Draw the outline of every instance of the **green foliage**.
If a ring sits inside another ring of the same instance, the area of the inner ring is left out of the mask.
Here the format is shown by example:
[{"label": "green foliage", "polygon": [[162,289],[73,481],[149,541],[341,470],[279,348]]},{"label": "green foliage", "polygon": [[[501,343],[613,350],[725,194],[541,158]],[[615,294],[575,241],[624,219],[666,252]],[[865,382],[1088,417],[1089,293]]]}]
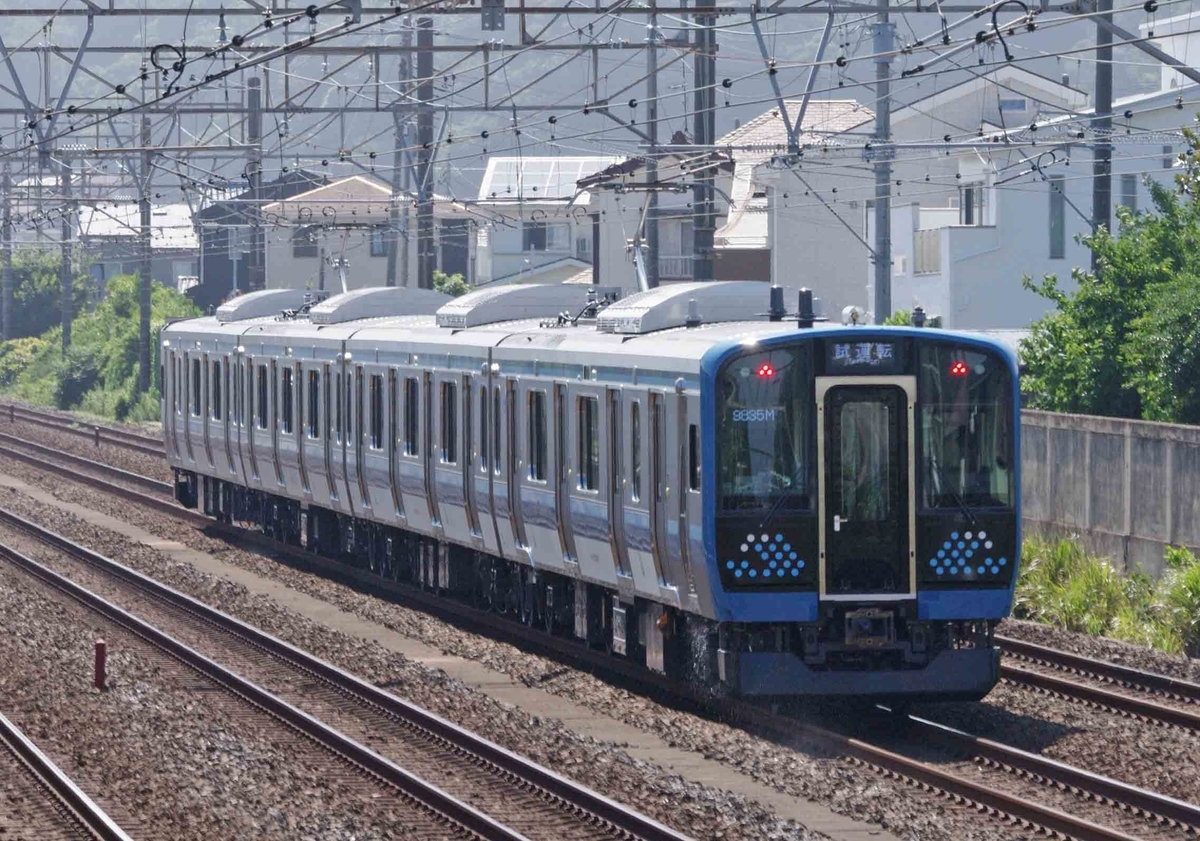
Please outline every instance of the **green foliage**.
[{"label": "green foliage", "polygon": [[[156,383],[149,394],[138,394],[138,330],[137,279],[133,276],[120,276],[108,281],[106,298],[92,312],[79,316],[74,322],[71,347],[65,357],[61,354],[61,329],[56,326],[37,338],[19,339],[0,343],[0,387],[5,393],[30,401],[126,421],[154,420],[159,416],[159,401]],[[199,314],[186,297],[155,283],[151,295],[151,336],[169,319]],[[151,339],[153,370],[158,367],[158,343]]]},{"label": "green foliage", "polygon": [[462,296],[473,289],[460,273],[448,275],[438,269],[433,271],[433,284],[436,291],[455,297]]},{"label": "green foliage", "polygon": [[1023,285],[1055,304],[1055,310],[1033,325],[1031,336],[1021,346],[1027,372],[1022,384],[1032,406],[1050,410],[1200,424],[1200,384],[1193,375],[1200,357],[1200,212],[1200,171],[1196,162],[1200,141],[1193,132],[1185,130],[1191,149],[1180,158],[1187,166],[1177,178],[1179,193],[1147,179],[1154,209],[1138,215],[1119,207],[1117,236],[1103,229],[1082,240],[1097,256],[1097,272],[1075,269],[1072,276],[1078,288],[1072,295],[1062,291],[1056,276],[1048,276],[1038,283],[1026,277]]},{"label": "green foliage", "polygon": [[883,324],[889,326],[911,326],[911,311],[904,309],[894,310],[891,315],[884,319]]},{"label": "green foliage", "polygon": [[[13,262],[14,337],[38,336],[61,323],[62,298],[60,273],[61,260],[59,250],[22,249],[14,253]],[[94,281],[77,259],[72,288],[75,314],[84,310],[89,299],[94,296]]]},{"label": "green foliage", "polygon": [[1128,575],[1116,571],[1105,559],[1087,553],[1076,540],[1029,538],[1024,543],[1022,569],[1017,585],[1014,612],[1016,616],[1042,622],[1073,631],[1116,638],[1170,652],[1200,656],[1200,561],[1186,548],[1168,547],[1164,554],[1166,573],[1158,583],[1139,572]]}]

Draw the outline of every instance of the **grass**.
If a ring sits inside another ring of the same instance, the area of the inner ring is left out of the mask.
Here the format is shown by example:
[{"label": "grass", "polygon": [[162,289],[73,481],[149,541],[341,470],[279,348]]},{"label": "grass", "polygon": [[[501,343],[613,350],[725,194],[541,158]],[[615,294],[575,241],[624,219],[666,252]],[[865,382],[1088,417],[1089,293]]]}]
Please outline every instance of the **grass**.
[{"label": "grass", "polygon": [[1200,561],[1191,551],[1169,546],[1164,555],[1165,573],[1157,582],[1140,572],[1126,574],[1118,571],[1104,558],[1088,553],[1077,539],[1052,539],[1033,537],[1024,540],[1022,569],[1017,586],[1013,615],[1072,631],[1114,638],[1177,654],[1200,657]]}]

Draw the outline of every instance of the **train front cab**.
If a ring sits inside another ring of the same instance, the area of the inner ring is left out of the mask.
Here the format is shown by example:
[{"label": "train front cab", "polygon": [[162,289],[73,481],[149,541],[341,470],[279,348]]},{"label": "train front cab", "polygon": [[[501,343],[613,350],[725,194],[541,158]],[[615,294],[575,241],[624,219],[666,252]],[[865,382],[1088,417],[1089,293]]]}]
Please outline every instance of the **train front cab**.
[{"label": "train front cab", "polygon": [[715,606],[719,620],[718,673],[724,684],[745,695],[978,699],[999,680],[999,654],[993,642],[994,625],[1010,612],[1020,539],[1016,371],[1010,355],[993,343],[940,331],[856,328],[815,330],[712,351],[705,359],[707,417],[717,420],[707,440],[706,539],[716,582]]}]

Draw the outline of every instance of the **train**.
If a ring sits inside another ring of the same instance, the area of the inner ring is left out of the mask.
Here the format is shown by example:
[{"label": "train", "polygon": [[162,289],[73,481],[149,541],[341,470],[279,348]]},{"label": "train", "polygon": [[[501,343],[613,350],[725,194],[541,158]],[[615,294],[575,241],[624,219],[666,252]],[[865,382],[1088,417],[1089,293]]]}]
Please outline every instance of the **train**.
[{"label": "train", "polygon": [[1011,611],[1020,548],[1019,395],[1016,360],[1009,349],[983,335],[924,327],[835,323],[816,317],[810,291],[745,281],[674,284],[634,293],[577,283],[511,285],[479,289],[454,299],[431,290],[401,287],[361,288],[315,301],[304,290],[270,289],[234,297],[208,316],[176,321],[161,329],[162,427],[179,503],[384,577],[470,602],[674,678],[732,694],[765,699],[850,698],[897,702],[982,698],[1000,678],[994,628]]}]

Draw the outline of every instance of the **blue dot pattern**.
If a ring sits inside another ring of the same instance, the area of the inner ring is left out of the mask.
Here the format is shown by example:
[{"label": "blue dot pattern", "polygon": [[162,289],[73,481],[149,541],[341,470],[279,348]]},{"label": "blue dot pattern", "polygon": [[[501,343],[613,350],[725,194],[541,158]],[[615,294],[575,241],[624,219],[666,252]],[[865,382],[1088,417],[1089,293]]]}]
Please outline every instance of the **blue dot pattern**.
[{"label": "blue dot pattern", "polygon": [[727,570],[731,571],[735,579],[753,579],[757,583],[783,584],[798,578],[807,565],[783,533],[768,534],[747,534],[739,548],[739,557],[724,560],[724,564]]},{"label": "blue dot pattern", "polygon": [[993,551],[994,545],[985,531],[960,533],[955,531],[937,548],[935,554],[928,559],[928,564],[938,577],[961,575],[965,579],[987,578],[989,576],[998,576],[1006,571],[1008,561],[1006,557],[998,555],[998,551]]}]

